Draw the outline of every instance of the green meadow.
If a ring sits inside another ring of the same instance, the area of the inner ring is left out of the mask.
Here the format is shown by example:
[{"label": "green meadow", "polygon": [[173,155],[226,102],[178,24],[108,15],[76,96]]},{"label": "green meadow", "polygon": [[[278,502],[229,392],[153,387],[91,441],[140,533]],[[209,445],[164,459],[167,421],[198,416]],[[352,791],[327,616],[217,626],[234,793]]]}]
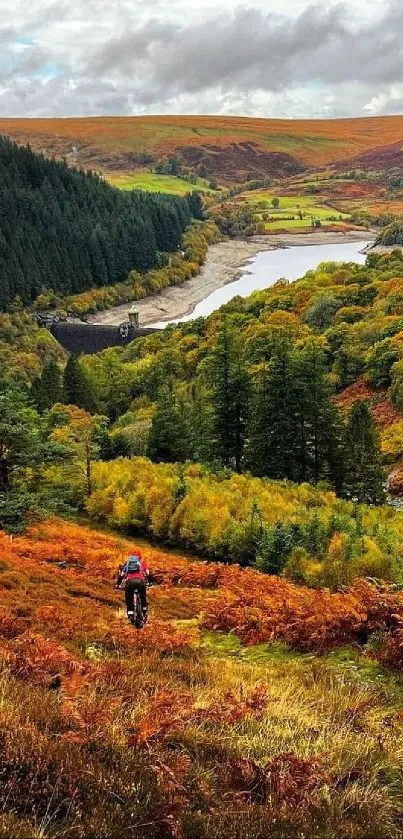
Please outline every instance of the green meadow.
[{"label": "green meadow", "polygon": [[176,195],[184,195],[196,189],[201,192],[207,192],[211,191],[205,181],[199,178],[196,184],[192,184],[178,177],[167,175],[163,175],[147,172],[115,172],[104,175],[110,184],[121,189],[126,190],[142,189],[152,192],[157,192],[168,193]]},{"label": "green meadow", "polygon": [[[265,223],[266,230],[270,231],[278,229],[294,229],[310,227],[315,220],[319,220],[322,226],[329,226],[346,222],[351,216],[332,207],[319,202],[316,196],[297,195],[291,196],[276,195],[266,190],[261,190],[256,192],[244,194],[241,198],[256,207],[257,220]],[[273,207],[271,203],[273,198],[279,198],[279,207]]]}]

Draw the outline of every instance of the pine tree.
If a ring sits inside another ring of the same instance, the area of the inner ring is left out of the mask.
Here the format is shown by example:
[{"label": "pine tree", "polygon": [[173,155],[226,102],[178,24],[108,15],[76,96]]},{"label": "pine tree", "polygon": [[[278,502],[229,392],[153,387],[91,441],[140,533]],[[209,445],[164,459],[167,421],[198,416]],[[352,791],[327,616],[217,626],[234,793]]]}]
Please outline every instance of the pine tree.
[{"label": "pine tree", "polygon": [[172,384],[168,383],[161,388],[156,409],[152,421],[147,448],[147,456],[155,462],[183,462],[187,459],[188,445],[188,430],[184,414],[173,390]]},{"label": "pine tree", "polygon": [[69,356],[64,372],[63,381],[63,402],[67,405],[75,405],[92,414],[97,412],[97,408],[96,401],[89,381],[82,368],[79,359],[75,354]]},{"label": "pine tree", "polygon": [[189,201],[191,213],[195,219],[203,220],[205,216],[203,206],[202,200],[200,195],[197,191],[193,191],[189,197]]},{"label": "pine tree", "polygon": [[299,479],[316,483],[320,480],[329,479],[337,489],[340,489],[340,474],[342,458],[341,427],[337,410],[332,402],[324,354],[321,348],[314,343],[310,343],[299,353],[295,353],[295,375],[298,397],[298,417],[300,425],[301,451],[302,458]]},{"label": "pine tree", "polygon": [[272,453],[271,448],[272,441],[271,424],[270,380],[268,368],[266,365],[255,377],[248,430],[248,439],[246,451],[246,465],[253,475],[264,477],[270,474]]},{"label": "pine tree", "polygon": [[46,410],[50,409],[53,405],[62,400],[62,395],[63,391],[62,384],[62,375],[59,367],[53,360],[44,365],[41,376],[34,380],[31,390],[31,396],[39,412],[42,413]]},{"label": "pine tree", "polygon": [[367,401],[356,401],[352,407],[349,415],[345,431],[345,465],[343,489],[343,495],[360,503],[380,504],[385,500],[384,482],[378,433],[370,410]]},{"label": "pine tree", "polygon": [[210,370],[212,385],[213,428],[218,456],[225,465],[235,467],[236,471],[241,471],[245,444],[248,413],[249,409],[250,385],[239,334],[234,326],[230,326],[226,321],[218,334],[216,346],[211,359]]},{"label": "pine tree", "polygon": [[298,480],[300,467],[301,453],[300,425],[298,415],[297,393],[293,357],[288,344],[279,345],[276,353],[257,378],[249,427],[247,453],[247,466],[254,475],[283,479]]},{"label": "pine tree", "polygon": [[206,385],[198,379],[191,388],[191,389],[185,409],[187,412],[187,421],[189,433],[189,458],[197,462],[208,463],[217,459],[217,454],[215,449],[213,433],[213,411]]}]

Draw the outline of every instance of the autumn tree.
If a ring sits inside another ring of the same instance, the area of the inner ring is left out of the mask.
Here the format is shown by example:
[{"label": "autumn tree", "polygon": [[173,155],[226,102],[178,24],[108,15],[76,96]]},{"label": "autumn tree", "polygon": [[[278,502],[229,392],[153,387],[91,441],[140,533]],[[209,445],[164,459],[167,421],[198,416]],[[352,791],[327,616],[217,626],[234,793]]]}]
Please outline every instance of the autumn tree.
[{"label": "autumn tree", "polygon": [[368,353],[366,361],[366,372],[365,379],[375,388],[384,388],[391,386],[392,376],[392,368],[397,365],[401,358],[401,353],[400,346],[390,338],[378,341],[375,345]]},{"label": "autumn tree", "polygon": [[305,320],[313,329],[322,330],[328,327],[333,323],[335,315],[341,304],[337,298],[329,294],[321,293],[315,297],[308,311],[305,316]]},{"label": "autumn tree", "polygon": [[392,385],[389,392],[392,403],[401,411],[403,410],[403,361],[401,360],[394,364],[391,370]]},{"label": "autumn tree", "polygon": [[94,460],[98,459],[107,423],[107,418],[90,414],[81,408],[74,405],[66,405],[56,404],[47,416],[48,425],[51,430],[51,439],[58,443],[63,445],[70,455],[69,473],[75,473],[84,482],[85,494],[90,495],[92,491],[92,467]]}]

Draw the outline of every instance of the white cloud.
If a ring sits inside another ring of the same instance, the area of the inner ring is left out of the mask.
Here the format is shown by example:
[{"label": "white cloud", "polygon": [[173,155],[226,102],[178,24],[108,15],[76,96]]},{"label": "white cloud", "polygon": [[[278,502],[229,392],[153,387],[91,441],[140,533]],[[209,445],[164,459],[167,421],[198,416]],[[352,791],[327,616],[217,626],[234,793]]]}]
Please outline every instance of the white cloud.
[{"label": "white cloud", "polygon": [[369,114],[374,116],[386,113],[388,110],[392,112],[395,107],[401,112],[400,104],[403,98],[403,84],[397,84],[395,85],[391,85],[376,94],[364,105],[363,110]]}]

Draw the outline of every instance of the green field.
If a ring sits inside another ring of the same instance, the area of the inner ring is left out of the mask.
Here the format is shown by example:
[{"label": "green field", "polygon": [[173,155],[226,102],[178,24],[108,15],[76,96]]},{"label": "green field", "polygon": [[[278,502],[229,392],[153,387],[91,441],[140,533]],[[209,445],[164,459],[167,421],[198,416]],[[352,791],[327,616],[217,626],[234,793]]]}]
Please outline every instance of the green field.
[{"label": "green field", "polygon": [[[303,229],[312,225],[312,221],[319,220],[322,226],[330,226],[348,221],[349,215],[319,202],[317,196],[308,196],[304,195],[290,196],[275,195],[267,190],[259,190],[259,191],[242,195],[241,200],[246,201],[256,207],[257,220],[265,222],[265,229],[269,231],[281,229]],[[274,197],[278,198],[280,203],[277,208],[273,207],[271,202]],[[265,218],[267,213],[269,218]]]},{"label": "green field", "polygon": [[121,189],[126,190],[142,189],[147,191],[168,193],[176,195],[183,195],[194,190],[202,192],[212,192],[204,180],[198,179],[197,184],[192,184],[178,177],[167,175],[163,175],[147,172],[120,172],[116,173],[109,173],[105,176],[110,184]]}]

